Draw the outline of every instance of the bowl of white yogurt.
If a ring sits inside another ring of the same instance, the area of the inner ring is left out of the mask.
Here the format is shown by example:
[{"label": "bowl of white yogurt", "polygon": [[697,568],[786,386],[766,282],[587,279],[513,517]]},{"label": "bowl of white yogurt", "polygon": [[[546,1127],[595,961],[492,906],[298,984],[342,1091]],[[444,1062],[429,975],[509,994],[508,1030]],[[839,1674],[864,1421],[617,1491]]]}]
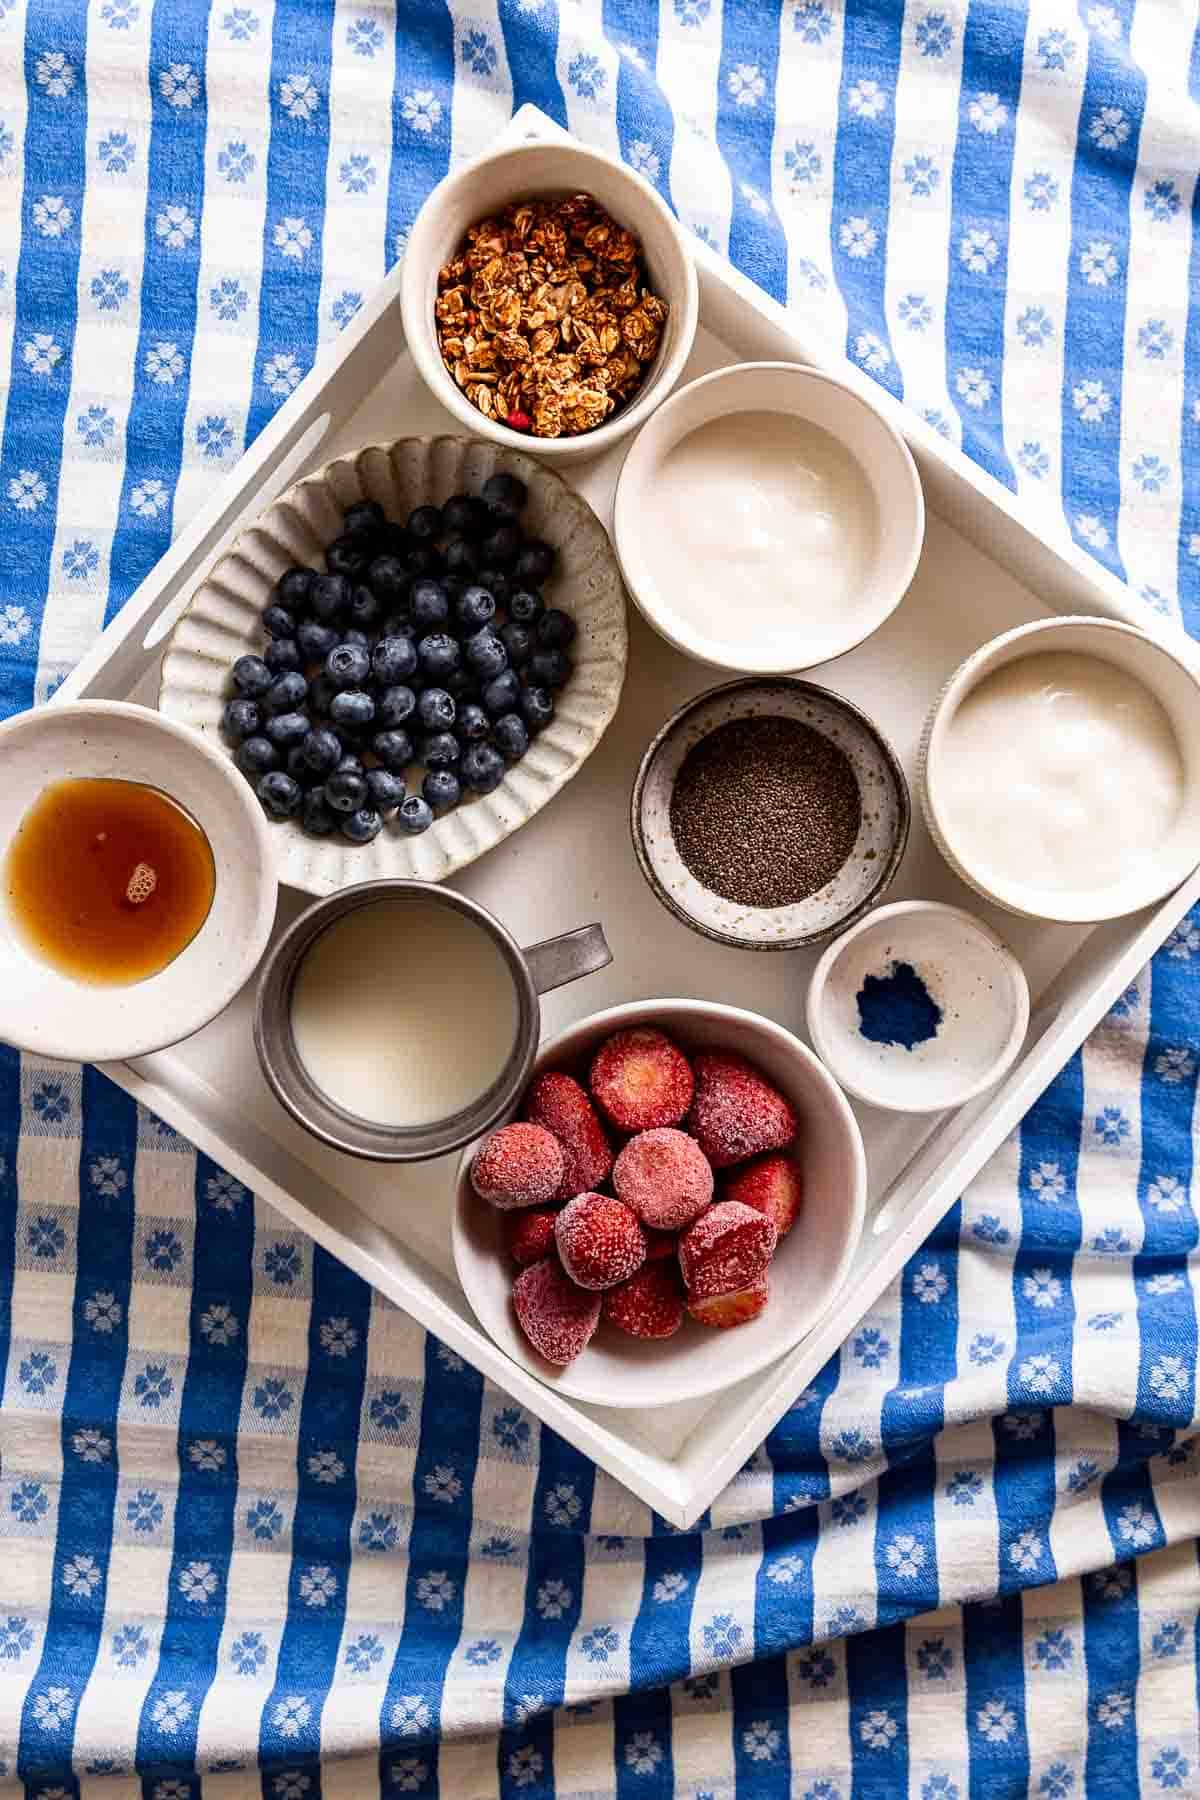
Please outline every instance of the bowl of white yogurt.
[{"label": "bowl of white yogurt", "polygon": [[926,823],[939,849],[957,875],[975,891],[1011,912],[1052,921],[1087,923],[1124,916],[1158,900],[1181,883],[1200,861],[1200,681],[1192,669],[1161,642],[1117,620],[1067,617],[1037,621],[1004,634],[977,650],[952,676],[929,716],[921,747],[919,787]]},{"label": "bowl of white yogurt", "polygon": [[902,437],[851,384],[800,364],[767,362],[734,364],[691,382],[666,401],[640,430],[624,462],[615,493],[613,539],[626,584],[647,620],[676,648],[710,666],[756,674],[783,674],[817,665],[848,651],[876,631],[899,605],[915,573],[923,541],[925,504],[915,463]]}]

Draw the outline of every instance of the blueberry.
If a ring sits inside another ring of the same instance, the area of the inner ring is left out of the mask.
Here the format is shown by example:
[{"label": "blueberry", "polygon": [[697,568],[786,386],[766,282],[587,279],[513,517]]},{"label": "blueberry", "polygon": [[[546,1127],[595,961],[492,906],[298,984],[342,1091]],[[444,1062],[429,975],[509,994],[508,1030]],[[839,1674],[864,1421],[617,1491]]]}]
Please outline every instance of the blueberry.
[{"label": "blueberry", "polygon": [[448,572],[470,578],[476,571],[479,565],[479,553],[474,543],[465,537],[460,537],[452,540],[446,547],[445,556],[445,567]]},{"label": "blueberry", "polygon": [[328,716],[330,706],[335,695],[339,691],[334,683],[323,673],[319,673],[309,685],[308,706],[310,713],[320,716]]},{"label": "blueberry", "polygon": [[440,572],[444,562],[437,550],[428,544],[419,544],[409,550],[406,559],[410,573],[415,577],[432,576]]},{"label": "blueberry", "polygon": [[525,588],[516,588],[511,595],[508,604],[508,611],[511,619],[519,623],[531,626],[535,624],[544,611],[544,602],[540,594]]},{"label": "blueberry", "polygon": [[498,787],[504,776],[505,766],[503,758],[493,746],[487,743],[471,745],[462,759],[461,778],[465,785],[482,794],[490,793]]},{"label": "blueberry", "polygon": [[360,845],[365,845],[374,839],[382,828],[381,814],[372,807],[364,806],[343,817],[340,822],[342,834],[351,842]]},{"label": "blueberry", "polygon": [[296,642],[304,659],[309,662],[323,661],[339,640],[338,632],[333,626],[323,624],[315,620],[305,620],[298,626]]},{"label": "blueberry", "polygon": [[432,578],[426,577],[415,581],[408,597],[411,614],[415,627],[426,628],[440,626],[448,621],[450,610],[450,602],[442,586]]},{"label": "blueberry", "polygon": [[394,774],[401,774],[414,759],[413,745],[408,733],[401,729],[389,729],[378,733],[373,737],[371,747],[378,760],[385,770]]},{"label": "blueberry", "polygon": [[449,533],[468,537],[481,535],[488,527],[489,517],[485,503],[475,497],[463,494],[452,496],[442,509],[444,529]]},{"label": "blueberry", "polygon": [[322,777],[311,769],[304,758],[302,745],[296,745],[288,751],[285,764],[288,775],[297,782],[300,787],[306,790],[320,783]]},{"label": "blueberry", "polygon": [[483,706],[486,712],[494,718],[512,711],[518,704],[520,693],[520,682],[515,672],[508,668],[485,685],[482,697]]},{"label": "blueberry", "polygon": [[573,642],[577,634],[577,625],[572,616],[557,608],[546,611],[538,620],[535,629],[538,646],[548,649],[565,649]]},{"label": "blueberry", "polygon": [[381,639],[376,646],[371,659],[371,670],[374,680],[383,687],[390,687],[408,678],[417,668],[418,659],[416,648],[411,638],[406,636],[388,636]]},{"label": "blueberry", "polygon": [[519,513],[525,504],[527,496],[525,484],[517,477],[506,471],[497,471],[484,482],[481,492],[483,500],[491,507],[512,514]]},{"label": "blueberry", "polygon": [[262,622],[267,635],[273,638],[294,638],[297,621],[294,612],[276,603],[270,603],[262,612]]},{"label": "blueberry", "polygon": [[366,650],[357,644],[343,641],[331,650],[326,659],[324,671],[335,685],[340,688],[361,687],[367,680],[371,667],[371,658]]},{"label": "blueberry", "polygon": [[502,569],[508,569],[512,567],[522,546],[522,534],[518,525],[509,520],[495,526],[483,540],[481,547],[481,555],[488,564],[493,564]]},{"label": "blueberry", "polygon": [[460,646],[454,638],[445,633],[436,633],[423,637],[419,642],[417,648],[419,666],[424,674],[431,679],[439,680],[455,671],[459,666],[461,655]]},{"label": "blueberry", "polygon": [[461,626],[471,632],[477,631],[490,622],[495,615],[497,602],[495,596],[483,585],[469,585],[458,600],[455,608],[456,616]]},{"label": "blueberry", "polygon": [[318,728],[310,731],[300,746],[300,752],[307,766],[316,774],[323,777],[331,773],[338,765],[342,756],[342,746],[335,732],[327,728]]},{"label": "blueberry", "polygon": [[221,727],[227,738],[236,743],[254,735],[259,729],[263,715],[258,704],[250,698],[238,697],[227,702],[222,714]]},{"label": "blueberry", "polygon": [[308,693],[308,684],[302,674],[294,671],[283,673],[277,677],[261,700],[267,714],[280,714],[296,710],[303,705]]},{"label": "blueberry", "polygon": [[529,540],[519,549],[512,568],[513,579],[519,583],[535,589],[540,587],[550,575],[556,563],[556,554],[551,546],[540,540]]},{"label": "blueberry", "polygon": [[234,684],[240,693],[253,698],[264,694],[271,685],[274,678],[270,669],[263,659],[254,655],[243,655],[234,662],[231,673]]},{"label": "blueberry", "polygon": [[539,731],[549,724],[554,715],[555,709],[553,697],[548,690],[542,687],[532,686],[522,690],[519,703],[521,713],[527,725],[532,732]]},{"label": "blueberry", "polygon": [[404,780],[382,768],[373,768],[367,772],[366,778],[371,802],[380,813],[387,813],[396,809],[404,799],[406,790]]},{"label": "blueberry", "polygon": [[510,667],[520,669],[528,662],[532,653],[534,640],[529,626],[517,622],[511,621],[501,627],[499,635],[507,651]]},{"label": "blueberry", "polygon": [[371,641],[366,631],[355,627],[350,627],[342,630],[341,635],[341,642],[348,645],[355,645],[365,650],[370,651]]},{"label": "blueberry", "polygon": [[355,625],[361,628],[370,629],[378,625],[383,610],[382,603],[370,587],[365,585],[360,581],[352,591],[349,616]]},{"label": "blueberry", "polygon": [[409,577],[404,563],[396,555],[384,554],[375,558],[367,567],[365,578],[368,585],[385,606],[393,606],[403,599],[408,589]]},{"label": "blueberry", "polygon": [[360,757],[348,751],[341,757],[335,772],[340,775],[350,773],[363,776],[365,772],[363,763]]},{"label": "blueberry", "polygon": [[265,727],[265,735],[279,750],[287,750],[302,742],[310,730],[310,721],[305,713],[296,711],[278,713],[268,720]]},{"label": "blueberry", "polygon": [[375,700],[368,694],[358,689],[346,689],[335,695],[330,707],[330,716],[335,724],[351,731],[360,731],[369,728],[375,719],[376,707]]},{"label": "blueberry", "polygon": [[425,543],[434,540],[440,535],[442,528],[442,514],[436,506],[427,504],[418,507],[410,514],[406,522],[406,529],[409,537],[418,543]]},{"label": "blueberry", "polygon": [[530,674],[534,683],[552,689],[560,688],[567,682],[572,669],[572,662],[563,650],[540,648],[533,654],[530,665]]},{"label": "blueberry", "polygon": [[324,791],[320,786],[309,790],[304,796],[301,813],[301,821],[304,829],[312,835],[321,837],[329,835],[335,830],[337,822],[336,814],[329,807]]},{"label": "blueberry", "polygon": [[264,774],[257,784],[256,793],[270,817],[284,819],[292,816],[299,810],[303,799],[301,787],[293,778],[282,771],[276,770]]},{"label": "blueberry", "polygon": [[420,759],[429,768],[455,767],[459,762],[462,754],[460,743],[455,735],[447,731],[443,731],[425,737],[420,746]]},{"label": "blueberry", "polygon": [[408,835],[418,835],[428,830],[433,823],[433,812],[425,800],[415,795],[410,795],[400,806],[397,817],[400,828]]},{"label": "blueberry", "polygon": [[368,791],[365,775],[352,769],[345,770],[338,768],[325,780],[324,793],[327,804],[336,812],[342,814],[352,813],[364,804]]},{"label": "blueberry", "polygon": [[494,597],[498,606],[505,606],[512,591],[512,584],[507,573],[495,568],[481,567],[475,578],[476,584],[487,589]]},{"label": "blueberry", "polygon": [[503,672],[507,666],[508,658],[504,644],[493,628],[488,625],[466,640],[464,648],[467,662],[485,681]]},{"label": "blueberry", "polygon": [[452,611],[456,603],[468,586],[472,585],[472,581],[463,574],[448,573],[444,572],[438,576],[438,580],[451,603]]},{"label": "blueberry", "polygon": [[384,689],[379,695],[376,702],[376,721],[381,729],[390,730],[400,726],[412,715],[417,705],[417,696],[411,687],[405,684],[397,684]]},{"label": "blueberry", "polygon": [[510,712],[497,719],[492,730],[496,745],[507,759],[515,762],[524,756],[529,746],[529,735],[526,725],[517,713]]},{"label": "blueberry", "polygon": [[307,608],[314,571],[300,566],[295,566],[285,571],[276,584],[273,597],[278,603],[294,613],[301,613]]},{"label": "blueberry", "polygon": [[386,522],[384,510],[377,502],[365,500],[353,504],[345,513],[343,522],[345,534],[352,536],[367,536],[375,534],[382,529]]},{"label": "blueberry", "polygon": [[334,540],[327,548],[325,554],[326,565],[330,572],[344,575],[355,580],[365,571],[369,559],[367,548],[354,537],[343,537]]},{"label": "blueberry", "polygon": [[455,700],[444,689],[433,687],[425,690],[417,700],[417,713],[419,721],[426,730],[434,732],[449,730],[455,723],[457,710]]},{"label": "blueberry", "polygon": [[297,639],[287,638],[278,638],[270,640],[264,650],[264,661],[274,677],[290,672],[299,672],[303,665],[303,658]]},{"label": "blueberry", "polygon": [[407,534],[403,526],[395,522],[387,522],[380,533],[380,554],[387,554],[404,561],[411,547]]},{"label": "blueberry", "polygon": [[480,683],[474,671],[460,666],[449,675],[441,679],[441,683],[459,704],[479,701]]},{"label": "blueberry", "polygon": [[380,632],[380,640],[395,636],[412,639],[416,635],[411,619],[406,612],[398,610],[391,613],[384,619]]},{"label": "blueberry", "polygon": [[457,734],[461,740],[470,743],[481,741],[486,738],[490,729],[490,725],[487,715],[479,705],[469,703],[459,708],[457,723]]},{"label": "blueberry", "polygon": [[313,576],[309,603],[311,613],[321,624],[332,625],[339,623],[347,615],[352,585],[345,576],[335,573]]},{"label": "blueberry", "polygon": [[264,735],[254,735],[244,740],[236,752],[236,760],[244,772],[252,776],[259,776],[277,767],[280,759],[276,748]]},{"label": "blueberry", "polygon": [[425,774],[422,784],[422,794],[428,805],[436,810],[443,810],[457,804],[461,795],[461,786],[459,780],[449,769],[434,769]]}]

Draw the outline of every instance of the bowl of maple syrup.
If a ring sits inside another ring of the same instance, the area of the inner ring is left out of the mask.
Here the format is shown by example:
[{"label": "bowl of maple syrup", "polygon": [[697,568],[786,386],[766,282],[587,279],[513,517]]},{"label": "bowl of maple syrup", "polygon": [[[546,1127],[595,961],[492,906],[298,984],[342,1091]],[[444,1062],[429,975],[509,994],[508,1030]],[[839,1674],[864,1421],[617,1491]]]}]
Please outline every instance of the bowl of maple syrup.
[{"label": "bowl of maple syrup", "polygon": [[265,949],[274,920],[277,886],[268,825],[255,797],[231,764],[196,733],[140,706],[98,701],[46,706],[0,724],[0,758],[5,774],[0,807],[0,1039],[25,1050],[66,1060],[100,1062],[147,1054],[192,1034],[223,1010],[253,972]]}]

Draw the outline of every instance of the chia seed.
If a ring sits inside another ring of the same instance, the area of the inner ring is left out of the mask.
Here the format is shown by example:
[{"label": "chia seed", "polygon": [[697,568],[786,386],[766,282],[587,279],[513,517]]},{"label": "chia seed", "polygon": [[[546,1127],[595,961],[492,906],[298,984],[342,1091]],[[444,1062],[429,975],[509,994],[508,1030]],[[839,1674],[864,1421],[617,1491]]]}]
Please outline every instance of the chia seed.
[{"label": "chia seed", "polygon": [[837,874],[850,856],[861,824],[861,797],[849,759],[834,743],[807,725],[787,717],[768,715],[735,719],[714,729],[689,751],[678,772],[670,801],[670,824],[676,847],[688,870],[702,885],[726,899],[748,907],[775,908],[795,904],[821,889]]}]

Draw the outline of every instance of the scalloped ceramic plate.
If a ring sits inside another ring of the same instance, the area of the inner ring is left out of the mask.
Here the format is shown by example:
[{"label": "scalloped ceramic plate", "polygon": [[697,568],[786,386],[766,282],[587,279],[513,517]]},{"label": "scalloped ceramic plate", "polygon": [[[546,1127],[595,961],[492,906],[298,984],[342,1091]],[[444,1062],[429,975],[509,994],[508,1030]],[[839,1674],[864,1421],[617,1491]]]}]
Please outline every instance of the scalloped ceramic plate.
[{"label": "scalloped ceramic plate", "polygon": [[325,545],[339,533],[342,511],[361,497],[377,500],[391,519],[403,519],[418,503],[443,502],[457,491],[475,491],[498,468],[517,474],[529,488],[521,523],[559,551],[559,565],[548,590],[554,604],[573,615],[578,625],[572,677],[559,696],[556,717],[493,794],[467,799],[419,838],[403,837],[392,820],[368,847],[308,837],[293,821],[273,827],[280,882],[320,896],[352,883],[384,877],[441,881],[494,847],[542,808],[573,776],[598,744],[619,704],[627,658],[626,594],[608,537],[589,505],[554,472],[521,453],[463,437],[407,438],[336,461],[287,490],[214,567],[173,631],[162,665],[159,707],[166,716],[191,726],[232,756],[219,731],[231,664],[241,653],[260,652],[264,641],[259,622],[269,591],[286,568],[296,563],[320,568]]}]

